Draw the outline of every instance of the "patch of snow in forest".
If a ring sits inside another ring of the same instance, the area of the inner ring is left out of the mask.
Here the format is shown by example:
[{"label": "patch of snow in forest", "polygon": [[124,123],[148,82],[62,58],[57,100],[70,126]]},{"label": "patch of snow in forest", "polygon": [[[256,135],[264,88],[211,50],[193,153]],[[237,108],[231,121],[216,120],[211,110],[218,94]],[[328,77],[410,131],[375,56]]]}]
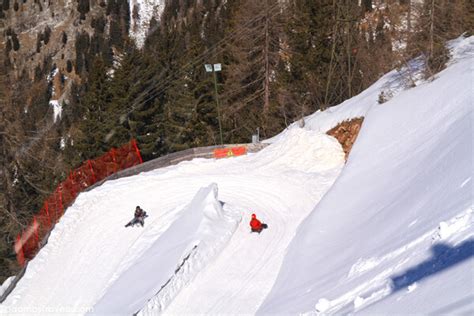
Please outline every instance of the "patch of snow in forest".
[{"label": "patch of snow in forest", "polygon": [[48,74],[47,78],[48,82],[51,82],[55,76],[56,76],[59,71],[60,70],[56,67],[54,67],[50,73],[51,74]]},{"label": "patch of snow in forest", "polygon": [[159,20],[160,15],[163,11],[165,5],[164,0],[129,0],[130,10],[130,36],[135,39],[136,45],[140,48],[144,46],[145,39],[149,32],[150,22],[153,18]]},{"label": "patch of snow in forest", "polygon": [[62,111],[62,106],[59,102],[58,100],[51,100],[50,99],[49,104],[53,109],[53,118],[55,123],[58,120],[56,119],[61,119]]},{"label": "patch of snow in forest", "polygon": [[60,148],[63,149],[64,149],[66,145],[66,141],[64,137],[61,137],[60,142]]}]

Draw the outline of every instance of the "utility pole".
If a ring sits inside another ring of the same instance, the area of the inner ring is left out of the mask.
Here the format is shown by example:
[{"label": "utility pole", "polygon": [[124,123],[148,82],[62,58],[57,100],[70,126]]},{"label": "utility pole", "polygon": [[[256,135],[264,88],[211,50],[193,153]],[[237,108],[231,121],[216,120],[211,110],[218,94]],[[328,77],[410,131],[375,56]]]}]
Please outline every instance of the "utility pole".
[{"label": "utility pole", "polygon": [[218,64],[205,64],[206,73],[207,72],[212,72],[213,74],[215,90],[216,108],[217,106],[218,122],[219,126],[220,138],[221,145],[223,145],[223,139],[221,122],[220,113],[219,103],[218,98],[217,81],[217,77],[216,72],[221,71],[222,67],[220,63]]}]

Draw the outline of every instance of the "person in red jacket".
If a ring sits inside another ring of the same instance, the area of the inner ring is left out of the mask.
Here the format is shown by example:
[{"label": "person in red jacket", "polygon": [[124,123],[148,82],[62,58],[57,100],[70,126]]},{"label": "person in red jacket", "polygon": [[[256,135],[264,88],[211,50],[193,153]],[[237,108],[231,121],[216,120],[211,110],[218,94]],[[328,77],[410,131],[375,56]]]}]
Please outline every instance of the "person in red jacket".
[{"label": "person in red jacket", "polygon": [[252,214],[252,218],[250,222],[251,232],[256,232],[260,233],[263,229],[267,228],[267,224],[262,223],[261,221],[256,218],[256,214]]}]

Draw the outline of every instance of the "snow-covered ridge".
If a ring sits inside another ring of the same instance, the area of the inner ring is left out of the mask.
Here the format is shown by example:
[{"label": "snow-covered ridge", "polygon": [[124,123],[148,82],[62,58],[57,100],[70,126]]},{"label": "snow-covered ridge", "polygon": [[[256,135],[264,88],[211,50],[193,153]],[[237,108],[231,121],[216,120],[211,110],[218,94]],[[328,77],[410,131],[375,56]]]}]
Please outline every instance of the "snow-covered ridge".
[{"label": "snow-covered ridge", "polygon": [[[338,117],[353,115],[347,106],[357,101],[356,110],[367,107],[364,123],[345,168],[335,184],[302,225],[290,246],[279,276],[272,290],[259,309],[259,314],[299,314],[316,315],[349,314],[360,312],[367,314],[462,313],[474,311],[472,268],[474,261],[474,243],[472,186],[474,154],[472,137],[474,133],[472,124],[474,95],[472,84],[474,69],[474,37],[458,39],[450,43],[452,58],[447,68],[430,81],[418,82],[415,87],[400,90],[384,104],[375,104],[377,96],[390,79],[390,73],[360,95],[346,102],[334,110]],[[332,120],[331,113],[326,113],[327,119],[317,123],[319,128]],[[391,85],[397,87],[397,81],[392,81]]]},{"label": "snow-covered ridge", "polygon": [[191,203],[191,205],[199,205],[204,215],[191,244],[185,252],[187,256],[179,262],[183,262],[169,281],[155,296],[148,301],[144,308],[140,311],[139,315],[155,315],[164,311],[170,302],[182,288],[189,284],[196,275],[202,269],[226,246],[236,229],[238,224],[241,220],[241,212],[227,207],[223,207],[222,203],[217,198],[217,185],[214,184],[206,188],[201,189]]},{"label": "snow-covered ridge", "polygon": [[150,21],[154,18],[159,21],[160,16],[164,9],[165,4],[165,0],[129,0],[130,12],[130,36],[134,38],[136,43],[139,48],[143,47],[148,32],[154,30],[149,30],[150,26]]},{"label": "snow-covered ridge", "polygon": [[[99,315],[113,312],[119,314],[134,314],[146,306],[139,314],[155,314],[163,310],[180,289],[186,285],[228,242],[241,218],[240,213],[228,208],[224,209],[218,198],[217,184],[212,184],[207,187],[201,188],[187,207],[180,214],[176,219],[140,257],[136,258],[133,265],[128,265],[128,269],[122,272],[112,285],[105,290],[105,294],[93,308],[93,314]],[[155,278],[157,268],[161,269],[159,275]],[[150,275],[148,279],[143,279],[144,275]],[[183,230],[187,232],[186,236],[182,235]]]}]

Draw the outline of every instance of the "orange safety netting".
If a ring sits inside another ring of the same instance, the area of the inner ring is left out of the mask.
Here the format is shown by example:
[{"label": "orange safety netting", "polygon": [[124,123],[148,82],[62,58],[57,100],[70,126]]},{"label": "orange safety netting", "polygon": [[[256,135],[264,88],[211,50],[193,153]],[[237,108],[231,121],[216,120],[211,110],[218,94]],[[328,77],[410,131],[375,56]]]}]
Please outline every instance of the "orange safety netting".
[{"label": "orange safety netting", "polygon": [[53,194],[46,199],[42,208],[34,218],[32,222],[22,233],[17,236],[14,248],[17,255],[17,261],[23,266],[26,260],[32,259],[39,250],[40,243],[58,221],[64,213],[64,210],[73,203],[78,194],[88,187],[118,171],[143,163],[136,141],[132,140],[131,142],[117,149],[113,148],[110,151],[98,158],[84,162],[82,165],[71,172],[67,179],[59,184]]}]

